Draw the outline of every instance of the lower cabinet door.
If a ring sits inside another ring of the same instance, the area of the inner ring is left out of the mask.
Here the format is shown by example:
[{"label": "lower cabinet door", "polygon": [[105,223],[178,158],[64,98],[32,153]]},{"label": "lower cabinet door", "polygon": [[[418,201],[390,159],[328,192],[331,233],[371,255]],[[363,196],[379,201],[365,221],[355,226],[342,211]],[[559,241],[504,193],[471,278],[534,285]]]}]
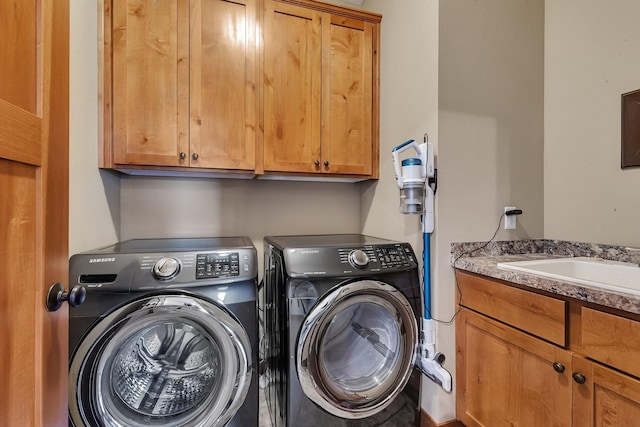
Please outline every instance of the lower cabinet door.
[{"label": "lower cabinet door", "polygon": [[476,426],[496,427],[505,426],[533,427],[548,426],[571,426],[571,400],[572,388],[571,371],[572,353],[562,348],[476,313],[463,307],[456,322],[457,346],[457,416],[467,427]]},{"label": "lower cabinet door", "polygon": [[617,427],[636,426],[640,425],[640,381],[632,377],[605,367],[578,355],[574,355],[572,374],[574,378],[573,387],[573,416],[574,426],[598,426]]}]

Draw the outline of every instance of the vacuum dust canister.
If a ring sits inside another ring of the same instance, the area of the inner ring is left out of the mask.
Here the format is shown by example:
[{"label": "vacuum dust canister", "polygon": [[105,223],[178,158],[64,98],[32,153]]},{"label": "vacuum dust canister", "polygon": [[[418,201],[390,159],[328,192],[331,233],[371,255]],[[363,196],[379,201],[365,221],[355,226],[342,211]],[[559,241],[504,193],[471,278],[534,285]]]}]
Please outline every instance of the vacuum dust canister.
[{"label": "vacuum dust canister", "polygon": [[400,211],[404,214],[421,214],[424,212],[425,184],[425,178],[423,174],[422,160],[418,158],[409,158],[402,161],[402,186],[400,189]]}]

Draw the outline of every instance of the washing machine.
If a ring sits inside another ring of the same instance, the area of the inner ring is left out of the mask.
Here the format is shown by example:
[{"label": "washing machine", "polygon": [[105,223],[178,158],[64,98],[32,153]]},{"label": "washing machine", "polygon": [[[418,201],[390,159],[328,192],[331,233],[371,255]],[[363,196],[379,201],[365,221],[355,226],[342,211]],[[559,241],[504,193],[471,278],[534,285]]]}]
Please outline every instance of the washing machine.
[{"label": "washing machine", "polygon": [[351,427],[390,426],[419,426],[420,400],[420,373],[414,366],[419,337],[418,322],[422,315],[421,294],[417,261],[410,244],[356,234],[335,235],[280,236],[264,237],[264,309],[265,323],[266,398],[273,426],[347,426]]},{"label": "washing machine", "polygon": [[152,239],[134,239],[75,255],[70,258],[70,287],[80,285],[86,289],[86,300],[80,306],[69,308],[69,425],[82,426],[218,426],[241,427],[258,426],[257,328],[257,254],[251,240],[245,237],[221,237],[217,238]]}]

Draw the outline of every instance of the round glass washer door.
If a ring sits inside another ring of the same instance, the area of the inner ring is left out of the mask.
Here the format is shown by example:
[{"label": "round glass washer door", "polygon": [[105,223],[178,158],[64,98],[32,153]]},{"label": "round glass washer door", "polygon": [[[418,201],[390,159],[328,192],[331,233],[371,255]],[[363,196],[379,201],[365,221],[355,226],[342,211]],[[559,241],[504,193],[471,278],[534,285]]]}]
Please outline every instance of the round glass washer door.
[{"label": "round glass washer door", "polygon": [[358,419],[371,416],[383,410],[401,393],[411,374],[415,360],[418,331],[416,318],[408,301],[402,293],[393,286],[378,281],[364,280],[342,285],[319,300],[306,317],[301,327],[297,344],[296,361],[298,375],[304,394],[328,412],[336,416],[349,419]]},{"label": "round glass washer door", "polygon": [[153,295],[130,303],[109,314],[94,327],[83,340],[72,360],[69,371],[69,407],[70,417],[76,426],[100,424],[106,426],[136,427],[141,426],[222,426],[235,414],[245,399],[251,380],[251,355],[249,338],[241,324],[223,308],[209,301],[189,295]]}]

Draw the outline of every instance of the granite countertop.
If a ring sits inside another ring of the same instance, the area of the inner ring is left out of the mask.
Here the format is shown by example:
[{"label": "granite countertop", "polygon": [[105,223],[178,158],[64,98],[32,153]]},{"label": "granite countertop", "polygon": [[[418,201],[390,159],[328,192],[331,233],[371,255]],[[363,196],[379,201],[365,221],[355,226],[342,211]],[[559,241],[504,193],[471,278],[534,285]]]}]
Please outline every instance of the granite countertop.
[{"label": "granite countertop", "polygon": [[600,289],[570,282],[547,278],[521,272],[498,269],[497,264],[503,262],[523,261],[574,256],[598,257],[603,259],[627,262],[640,263],[640,248],[635,248],[540,239],[538,240],[501,241],[488,243],[484,242],[453,243],[451,263],[457,269],[511,282],[531,288],[548,292],[633,313],[640,314],[640,296],[616,291]]}]

